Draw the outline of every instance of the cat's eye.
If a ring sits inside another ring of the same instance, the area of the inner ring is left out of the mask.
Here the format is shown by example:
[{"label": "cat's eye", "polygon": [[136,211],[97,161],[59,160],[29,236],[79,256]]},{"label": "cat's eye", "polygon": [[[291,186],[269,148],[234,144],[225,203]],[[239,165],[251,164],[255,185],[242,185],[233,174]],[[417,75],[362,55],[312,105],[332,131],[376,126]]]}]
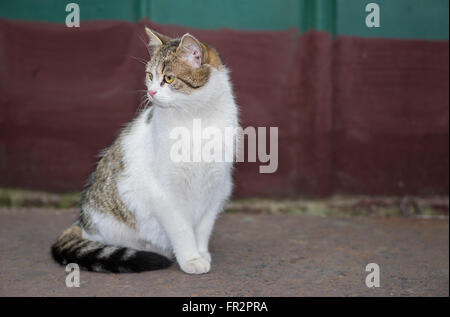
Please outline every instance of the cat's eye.
[{"label": "cat's eye", "polygon": [[170,84],[174,81],[174,77],[173,76],[165,75],[164,77],[164,81],[169,84]]},{"label": "cat's eye", "polygon": [[148,72],[147,75],[148,79],[151,81],[153,81],[153,77],[152,73]]}]

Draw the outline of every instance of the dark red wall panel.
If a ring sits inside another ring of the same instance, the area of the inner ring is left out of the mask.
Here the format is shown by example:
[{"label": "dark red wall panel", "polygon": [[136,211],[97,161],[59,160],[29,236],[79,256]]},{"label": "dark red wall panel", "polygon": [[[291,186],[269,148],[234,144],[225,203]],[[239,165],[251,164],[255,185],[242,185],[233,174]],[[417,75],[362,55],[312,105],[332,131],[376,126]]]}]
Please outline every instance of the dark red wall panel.
[{"label": "dark red wall panel", "polygon": [[295,30],[280,32],[246,32],[227,30],[198,30],[172,26],[163,26],[144,21],[135,24],[124,22],[84,22],[80,29],[70,29],[61,25],[0,20],[0,186],[22,187],[55,191],[80,190],[95,162],[97,153],[112,141],[121,125],[133,117],[142,95],[144,67],[131,57],[149,58],[143,43],[147,39],[142,27],[147,24],[161,32],[176,37],[188,31],[216,48],[230,70],[237,101],[241,108],[241,122],[243,126],[279,127],[279,168],[275,174],[258,174],[259,163],[237,163],[235,197],[270,196],[324,195],[335,193],[413,194],[448,193],[448,42],[404,41],[338,37],[335,41],[327,33],[311,31],[299,36]]},{"label": "dark red wall panel", "polygon": [[139,40],[136,36],[136,28],[133,24],[113,22],[91,23],[85,22],[80,29],[69,29],[64,26],[44,23],[10,22],[0,21],[0,108],[0,185],[62,191],[78,190],[85,180],[95,160],[94,156],[113,139],[115,133],[123,123],[131,118],[140,96],[135,91],[139,85],[137,76],[141,71],[141,66],[128,56],[140,53]]},{"label": "dark red wall panel", "polygon": [[335,72],[334,150],[335,154],[334,176],[334,188],[342,192],[350,193],[399,194],[418,193],[423,194],[448,193],[449,182],[449,68],[448,41],[443,42],[413,41],[382,39],[368,39],[341,37],[336,41]]}]

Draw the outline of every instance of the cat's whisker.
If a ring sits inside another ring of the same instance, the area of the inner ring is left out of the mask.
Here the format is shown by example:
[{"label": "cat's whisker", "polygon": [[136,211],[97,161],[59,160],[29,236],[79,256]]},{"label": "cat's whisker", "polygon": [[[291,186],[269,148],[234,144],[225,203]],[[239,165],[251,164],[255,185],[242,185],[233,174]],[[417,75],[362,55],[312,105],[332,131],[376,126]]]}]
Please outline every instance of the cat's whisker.
[{"label": "cat's whisker", "polygon": [[141,109],[139,110],[141,110],[145,109],[147,105],[148,105],[150,101],[147,99],[141,104]]},{"label": "cat's whisker", "polygon": [[140,89],[138,90],[130,90],[126,93],[132,94],[141,93],[146,93],[149,91],[145,89]]},{"label": "cat's whisker", "polygon": [[150,103],[151,102],[149,98],[147,96],[147,98],[143,100],[138,108],[138,111],[141,111],[147,108],[147,107]]},{"label": "cat's whisker", "polygon": [[145,59],[129,55],[129,57],[143,64],[143,65],[147,65],[147,61],[145,61]]},{"label": "cat's whisker", "polygon": [[144,97],[146,97],[145,95],[141,97],[141,100],[137,108],[137,112],[140,112],[142,109],[142,105],[146,103],[145,102],[149,99]]}]

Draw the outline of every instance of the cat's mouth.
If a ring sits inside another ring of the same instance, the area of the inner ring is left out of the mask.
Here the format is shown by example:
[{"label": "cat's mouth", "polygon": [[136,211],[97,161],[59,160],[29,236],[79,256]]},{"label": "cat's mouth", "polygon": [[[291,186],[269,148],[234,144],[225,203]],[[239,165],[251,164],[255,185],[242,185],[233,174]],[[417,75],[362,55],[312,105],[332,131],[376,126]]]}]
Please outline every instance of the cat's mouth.
[{"label": "cat's mouth", "polygon": [[173,107],[162,104],[160,100],[158,100],[153,96],[156,94],[147,93],[147,97],[150,101],[152,104],[152,105],[156,106],[160,108],[173,108]]}]

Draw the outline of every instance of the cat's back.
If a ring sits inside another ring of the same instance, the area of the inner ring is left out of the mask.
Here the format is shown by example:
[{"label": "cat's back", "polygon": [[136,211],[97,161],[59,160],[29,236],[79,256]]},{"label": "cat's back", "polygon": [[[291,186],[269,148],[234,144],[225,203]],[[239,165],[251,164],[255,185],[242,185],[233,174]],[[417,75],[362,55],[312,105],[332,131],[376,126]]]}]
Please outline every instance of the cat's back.
[{"label": "cat's back", "polygon": [[117,185],[119,180],[123,175],[126,170],[126,152],[123,145],[124,140],[134,133],[136,125],[138,124],[140,115],[138,116],[125,125],[119,132],[118,135],[111,145],[103,150],[99,156],[100,157],[82,192],[81,201],[81,209],[80,222],[87,229],[92,226],[93,220],[97,215],[108,215],[112,216],[117,220],[131,227],[135,227],[135,219],[133,214],[120,196]]}]

